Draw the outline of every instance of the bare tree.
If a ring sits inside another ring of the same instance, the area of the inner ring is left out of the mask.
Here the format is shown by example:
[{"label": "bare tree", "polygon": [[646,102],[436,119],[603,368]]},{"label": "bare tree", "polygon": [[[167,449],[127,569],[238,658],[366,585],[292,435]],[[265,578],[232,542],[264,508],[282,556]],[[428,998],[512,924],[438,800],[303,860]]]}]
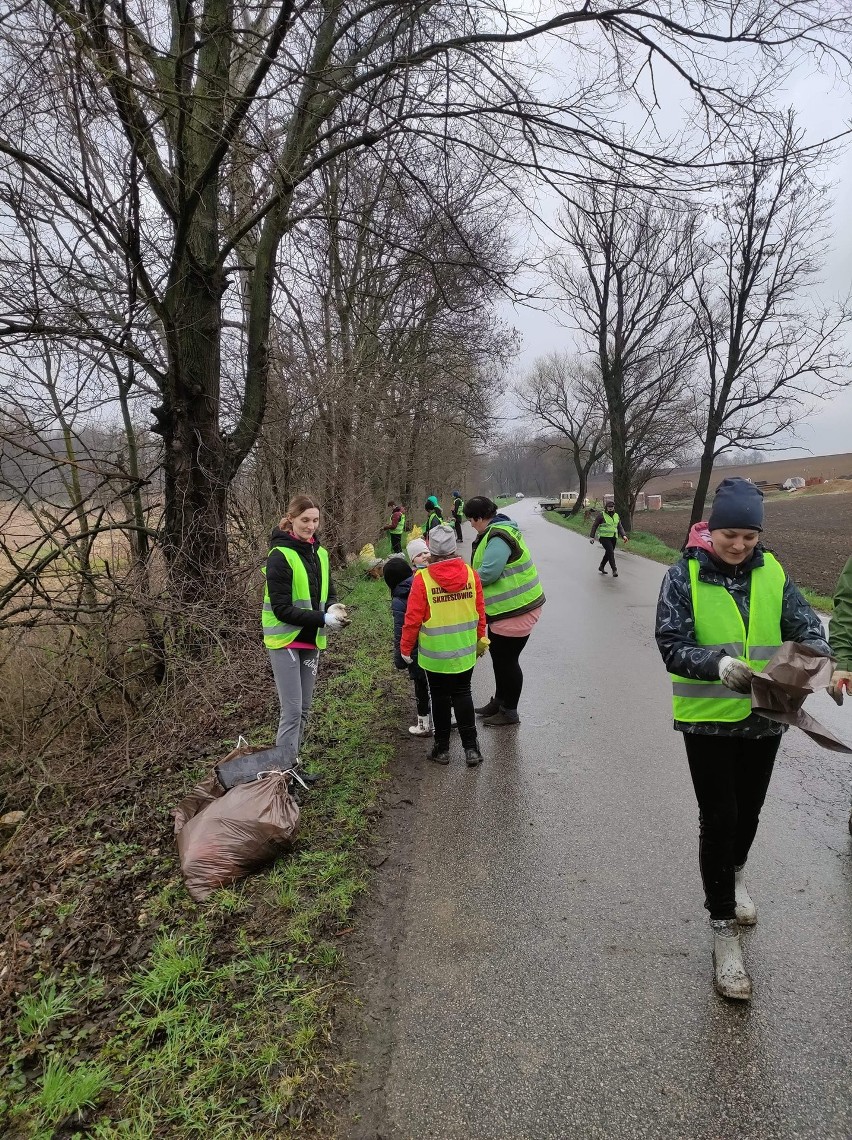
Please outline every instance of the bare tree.
[{"label": "bare tree", "polygon": [[[74,338],[124,354],[158,395],[153,412],[164,449],[164,544],[173,581],[186,599],[202,598],[227,565],[227,488],[258,438],[266,407],[280,246],[322,193],[316,175],[335,159],[415,131],[442,153],[450,143],[467,146],[470,161],[546,174],[579,154],[606,169],[615,150],[646,178],[681,170],[683,156],[624,148],[597,110],[616,92],[650,90],[643,77],[657,66],[671,67],[689,83],[707,116],[724,128],[796,44],[824,45],[833,52],[844,5],[766,0],[755,7],[697,0],[686,8],[672,0],[643,0],[598,11],[586,3],[537,21],[498,1],[286,0],[279,4],[142,2],[110,6],[105,0],[23,0],[6,13],[0,29],[0,97],[7,205],[51,236],[54,277],[45,296],[3,290],[8,312],[2,326],[7,344],[33,335]],[[529,88],[519,48],[539,35],[564,36],[576,65],[570,94],[547,102]],[[764,63],[754,71],[725,66],[709,49],[712,44],[752,46]],[[112,259],[132,266],[134,297],[111,299],[104,267]],[[597,33],[597,53],[575,45],[584,28]],[[229,414],[222,403],[228,382],[237,396]],[[99,305],[92,305],[91,274],[98,278]],[[89,292],[88,306],[73,296],[76,287]]]},{"label": "bare tree", "polygon": [[609,451],[609,434],[606,397],[599,371],[564,352],[551,354],[537,360],[528,376],[519,384],[516,393],[520,406],[534,418],[552,428],[554,445],[568,451],[577,477],[578,499],[571,513],[579,512],[586,496],[589,474]]},{"label": "bare tree", "polygon": [[655,206],[646,195],[624,186],[593,186],[564,210],[561,219],[564,247],[554,255],[553,275],[566,303],[565,318],[581,335],[600,375],[606,399],[616,507],[628,527],[638,492],[650,477],[680,461],[694,428],[693,368],[698,350],[693,332],[694,319],[684,299],[690,284],[697,219],[694,212],[678,204]]},{"label": "bare tree", "polygon": [[822,305],[814,298],[826,251],[826,194],[815,181],[821,154],[802,155],[801,140],[791,113],[781,125],[781,145],[774,138],[764,147],[759,142],[745,152],[720,193],[695,275],[694,303],[706,367],[701,387],[705,411],[700,424],[701,458],[689,525],[702,519],[713,468],[726,451],[744,449],[758,454],[779,446],[795,428],[805,405],[848,375],[849,356],[842,339],[852,319],[849,303]]}]

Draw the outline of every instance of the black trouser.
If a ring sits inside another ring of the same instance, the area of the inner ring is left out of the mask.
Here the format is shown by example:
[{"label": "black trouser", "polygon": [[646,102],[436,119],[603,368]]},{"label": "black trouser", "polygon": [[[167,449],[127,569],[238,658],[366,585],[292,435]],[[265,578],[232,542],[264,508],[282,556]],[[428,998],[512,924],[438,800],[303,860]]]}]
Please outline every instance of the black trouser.
[{"label": "black trouser", "polygon": [[435,744],[441,746],[448,746],[451,732],[451,710],[455,711],[456,720],[463,747],[468,748],[477,747],[477,736],[471,688],[472,668],[460,673],[438,673],[426,670],[431,697]]},{"label": "black trouser", "polygon": [[463,542],[462,525],[461,521],[458,517],[454,520],[455,526],[456,538],[459,543]]},{"label": "black trouser", "polygon": [[604,554],[598,570],[604,570],[608,562],[611,567],[614,574],[618,572],[614,554],[617,542],[616,537],[604,537],[599,540],[604,549]]},{"label": "black trouser", "polygon": [[390,532],[391,552],[397,554],[402,553],[402,534],[398,533]]},{"label": "black trouser", "polygon": [[699,807],[699,863],[706,897],[705,906],[712,919],[731,919],[735,917],[734,872],[745,863],[758,826],[759,818],[771,777],[775,758],[781,741],[781,735],[754,739],[725,736],[708,736],[683,733],[693,783]]},{"label": "black trouser", "polygon": [[530,636],[519,637],[505,636],[495,633],[489,628],[490,652],[495,678],[495,696],[502,709],[513,711],[517,709],[523,685],[523,675],[518,659]]},{"label": "black trouser", "polygon": [[430,710],[430,701],[429,688],[426,673],[419,665],[415,659],[408,667],[408,672],[414,686],[417,713],[420,717],[428,715]]}]

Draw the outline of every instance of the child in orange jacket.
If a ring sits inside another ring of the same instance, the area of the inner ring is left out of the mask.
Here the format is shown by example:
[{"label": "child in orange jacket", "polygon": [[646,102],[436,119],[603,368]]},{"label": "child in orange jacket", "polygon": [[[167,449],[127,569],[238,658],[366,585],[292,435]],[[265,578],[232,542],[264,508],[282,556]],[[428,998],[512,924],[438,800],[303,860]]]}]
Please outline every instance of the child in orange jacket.
[{"label": "child in orange jacket", "polygon": [[471,689],[471,678],[475,661],[487,648],[485,608],[481,582],[477,573],[456,555],[455,531],[451,526],[445,524],[433,528],[428,537],[432,563],[415,574],[408,599],[400,646],[403,661],[411,661],[417,645],[419,663],[426,673],[430,691],[434,729],[434,746],[428,757],[439,764],[448,764],[451,716],[454,711],[467,765],[472,768],[481,763]]}]

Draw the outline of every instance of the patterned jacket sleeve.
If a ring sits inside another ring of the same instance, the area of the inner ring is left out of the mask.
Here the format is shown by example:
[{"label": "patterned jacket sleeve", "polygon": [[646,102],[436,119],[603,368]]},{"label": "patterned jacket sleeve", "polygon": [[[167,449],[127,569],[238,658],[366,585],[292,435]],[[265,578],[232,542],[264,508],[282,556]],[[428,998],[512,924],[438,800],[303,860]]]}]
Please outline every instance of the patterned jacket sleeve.
[{"label": "patterned jacket sleeve", "polygon": [[663,580],[658,601],[655,632],[657,644],[668,672],[693,679],[714,681],[719,679],[719,664],[723,655],[720,651],[701,647],[696,643],[687,560],[683,559],[669,569]]},{"label": "patterned jacket sleeve", "polygon": [[831,652],[820,618],[802,595],[795,583],[788,576],[785,580],[782,603],[781,630],[783,640],[807,645],[819,653],[830,656]]}]

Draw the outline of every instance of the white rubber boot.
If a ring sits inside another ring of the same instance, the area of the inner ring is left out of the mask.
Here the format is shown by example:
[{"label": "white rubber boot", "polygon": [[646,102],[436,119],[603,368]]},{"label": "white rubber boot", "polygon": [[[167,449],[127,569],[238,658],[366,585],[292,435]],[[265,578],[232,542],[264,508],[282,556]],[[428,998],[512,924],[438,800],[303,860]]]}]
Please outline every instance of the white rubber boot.
[{"label": "white rubber boot", "polygon": [[409,733],[418,737],[426,737],[432,735],[432,726],[429,714],[422,716],[418,715],[416,724],[409,727]]},{"label": "white rubber boot", "polygon": [[746,886],[744,876],[744,867],[735,868],[735,907],[736,919],[740,925],[748,926],[755,925],[757,918],[756,908]]},{"label": "white rubber boot", "polygon": [[737,920],[711,920],[714,942],[713,956],[714,968],[714,985],[717,992],[724,997],[734,1000],[750,1000],[752,995],[752,983],[744,964]]}]

